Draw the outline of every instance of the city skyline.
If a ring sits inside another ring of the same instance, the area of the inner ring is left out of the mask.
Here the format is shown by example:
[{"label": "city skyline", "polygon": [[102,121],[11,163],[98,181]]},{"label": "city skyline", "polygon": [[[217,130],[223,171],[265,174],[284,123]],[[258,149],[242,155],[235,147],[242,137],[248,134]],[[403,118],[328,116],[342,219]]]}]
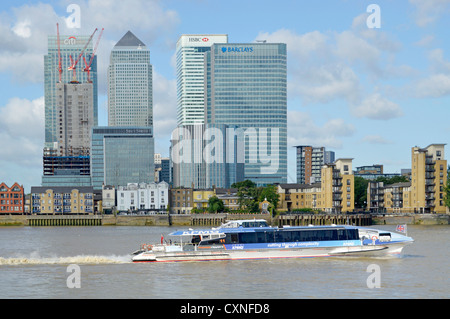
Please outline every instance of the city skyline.
[{"label": "city skyline", "polygon": [[0,82],[2,86],[0,97],[0,147],[4,150],[0,165],[1,180],[10,186],[16,181],[27,189],[40,183],[42,168],[42,146],[44,141],[44,56],[47,51],[47,36],[56,34],[56,23],[60,24],[60,34],[87,35],[95,28],[106,28],[98,52],[97,61],[99,125],[107,125],[107,81],[106,72],[112,48],[129,29],[150,49],[153,69],[155,153],[169,156],[170,134],[176,127],[176,99],[175,44],[181,34],[227,34],[229,43],[246,43],[264,40],[270,43],[286,43],[288,55],[288,182],[295,182],[295,145],[323,146],[335,152],[337,157],[353,157],[355,166],[383,164],[386,173],[394,173],[411,166],[410,149],[415,145],[422,147],[435,143],[449,144],[450,128],[448,121],[450,96],[450,69],[449,44],[445,36],[449,21],[450,1],[377,1],[380,11],[380,28],[370,28],[368,6],[374,2],[329,1],[319,4],[304,2],[284,2],[262,1],[255,7],[250,3],[232,1],[221,3],[205,1],[135,1],[125,3],[113,2],[113,7],[103,7],[96,1],[75,1],[81,8],[81,28],[68,28],[64,19],[72,14],[66,10],[71,1],[37,3],[22,1],[4,1],[0,6],[2,32],[0,36]]}]

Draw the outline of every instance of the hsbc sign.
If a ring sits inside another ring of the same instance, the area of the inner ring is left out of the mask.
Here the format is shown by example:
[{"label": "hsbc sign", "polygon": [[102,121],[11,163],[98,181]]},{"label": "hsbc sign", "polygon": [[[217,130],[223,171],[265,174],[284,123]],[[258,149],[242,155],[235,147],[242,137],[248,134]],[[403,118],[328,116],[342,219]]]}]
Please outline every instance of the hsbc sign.
[{"label": "hsbc sign", "polygon": [[220,35],[200,34],[191,34],[187,35],[182,35],[177,42],[177,48],[185,46],[188,47],[210,47],[212,44],[217,43],[223,43],[223,44],[228,42],[228,36],[226,35]]},{"label": "hsbc sign", "polygon": [[206,43],[210,40],[209,39],[208,37],[189,37],[188,41],[191,42],[202,42]]}]

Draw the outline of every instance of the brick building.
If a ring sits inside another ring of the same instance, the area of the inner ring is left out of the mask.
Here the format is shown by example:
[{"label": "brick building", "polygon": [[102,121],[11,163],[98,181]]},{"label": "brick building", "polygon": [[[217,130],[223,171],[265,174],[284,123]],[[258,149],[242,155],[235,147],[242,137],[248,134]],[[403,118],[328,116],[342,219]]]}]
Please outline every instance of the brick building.
[{"label": "brick building", "polygon": [[4,183],[0,183],[0,214],[23,214],[25,210],[25,201],[24,190],[23,186],[19,185],[18,183],[14,183],[10,188]]}]

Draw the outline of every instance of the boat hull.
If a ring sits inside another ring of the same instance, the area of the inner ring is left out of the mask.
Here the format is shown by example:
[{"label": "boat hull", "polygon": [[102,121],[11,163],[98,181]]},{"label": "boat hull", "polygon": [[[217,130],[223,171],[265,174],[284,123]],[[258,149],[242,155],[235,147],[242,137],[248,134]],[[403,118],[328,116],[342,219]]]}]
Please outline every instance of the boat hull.
[{"label": "boat hull", "polygon": [[169,262],[192,261],[234,260],[265,259],[290,258],[302,258],[321,257],[344,256],[358,256],[377,257],[390,256],[400,254],[404,246],[410,242],[399,242],[397,243],[391,243],[384,245],[380,244],[376,245],[365,245],[332,247],[310,247],[306,248],[258,249],[231,249],[213,249],[207,248],[206,250],[169,252],[161,251],[147,251],[139,253],[132,258],[133,262]]}]

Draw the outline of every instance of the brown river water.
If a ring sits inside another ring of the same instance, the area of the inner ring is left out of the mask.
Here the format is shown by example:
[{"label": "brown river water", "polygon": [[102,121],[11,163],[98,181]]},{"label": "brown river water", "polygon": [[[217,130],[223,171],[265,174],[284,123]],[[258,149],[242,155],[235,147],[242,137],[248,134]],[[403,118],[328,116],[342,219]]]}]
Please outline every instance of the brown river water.
[{"label": "brown river water", "polygon": [[[450,226],[424,226],[408,225],[408,235],[414,238],[415,242],[405,248],[399,257],[385,258],[334,257],[294,259],[198,262],[178,263],[132,263],[130,254],[143,243],[159,242],[161,234],[165,235],[181,227],[105,227],[0,227],[0,299],[95,299],[100,298],[135,299],[139,298],[162,299],[286,299],[398,299],[447,299],[450,295]],[[378,269],[377,286],[368,285],[374,268]],[[381,229],[394,230],[395,225],[376,226]],[[75,273],[70,265],[78,267]]]}]

